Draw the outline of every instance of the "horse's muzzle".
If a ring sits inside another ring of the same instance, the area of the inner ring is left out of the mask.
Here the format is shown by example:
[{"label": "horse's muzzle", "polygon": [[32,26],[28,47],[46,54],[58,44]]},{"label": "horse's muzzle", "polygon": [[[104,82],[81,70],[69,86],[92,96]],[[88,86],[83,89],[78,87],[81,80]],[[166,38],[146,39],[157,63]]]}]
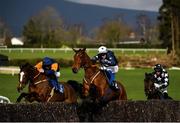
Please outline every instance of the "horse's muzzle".
[{"label": "horse's muzzle", "polygon": [[76,68],[72,68],[73,73],[77,73],[78,71],[78,69]]}]

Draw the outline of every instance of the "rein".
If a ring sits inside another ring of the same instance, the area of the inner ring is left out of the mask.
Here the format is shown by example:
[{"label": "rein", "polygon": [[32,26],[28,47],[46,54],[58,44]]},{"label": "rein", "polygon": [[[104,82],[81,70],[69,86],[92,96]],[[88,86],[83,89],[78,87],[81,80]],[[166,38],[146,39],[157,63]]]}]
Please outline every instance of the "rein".
[{"label": "rein", "polygon": [[[43,79],[43,80],[38,81],[33,84],[36,85],[41,83],[47,81],[47,79]],[[41,73],[42,72],[40,72],[36,75],[35,76],[33,79],[33,80],[37,78]]]},{"label": "rein", "polygon": [[45,80],[41,80],[34,83],[34,85],[40,84],[41,83],[47,81],[47,79],[43,79]]},{"label": "rein", "polygon": [[40,74],[40,72],[33,78],[33,79],[37,78]]}]

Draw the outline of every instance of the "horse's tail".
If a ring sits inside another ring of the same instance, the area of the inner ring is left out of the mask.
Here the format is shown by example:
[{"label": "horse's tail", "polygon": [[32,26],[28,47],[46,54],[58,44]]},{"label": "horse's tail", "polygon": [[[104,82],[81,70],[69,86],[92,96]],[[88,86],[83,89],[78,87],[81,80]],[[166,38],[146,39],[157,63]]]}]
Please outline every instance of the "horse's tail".
[{"label": "horse's tail", "polygon": [[67,82],[70,86],[71,84],[71,86],[75,91],[76,92],[80,95],[81,98],[82,90],[83,85],[80,83],[74,80],[68,80]]}]

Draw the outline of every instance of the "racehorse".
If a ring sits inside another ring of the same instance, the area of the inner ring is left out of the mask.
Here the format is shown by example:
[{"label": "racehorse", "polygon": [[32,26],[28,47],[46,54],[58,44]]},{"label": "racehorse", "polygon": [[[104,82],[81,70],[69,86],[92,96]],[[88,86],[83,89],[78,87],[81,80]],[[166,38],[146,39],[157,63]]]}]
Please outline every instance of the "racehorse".
[{"label": "racehorse", "polygon": [[120,89],[119,91],[115,91],[110,88],[108,82],[108,80],[105,75],[104,71],[100,70],[97,65],[93,65],[93,64],[90,58],[87,54],[86,52],[86,48],[85,48],[77,50],[73,49],[75,53],[74,58],[74,62],[72,66],[72,71],[75,73],[77,73],[80,68],[83,68],[85,72],[83,83],[82,96],[83,94],[86,98],[88,95],[93,97],[96,101],[102,101],[106,103],[112,100],[127,100],[127,95],[124,86],[120,83],[118,81],[118,85]]},{"label": "racehorse", "polygon": [[[145,73],[144,85],[144,89],[145,95],[146,95],[148,100],[151,99],[165,99],[163,95],[159,90],[155,88],[154,83],[154,77],[152,73]],[[168,97],[168,99],[173,99],[170,97]]]},{"label": "racehorse", "polygon": [[69,84],[74,83],[76,83],[76,81],[72,80],[70,80],[66,83],[62,83],[64,87],[64,93],[60,93],[56,91],[49,85],[48,78],[45,74],[40,72],[33,66],[28,63],[26,63],[26,64],[20,67],[19,79],[19,83],[17,87],[18,92],[19,92],[28,84],[29,84],[28,89],[28,93],[20,93],[22,94],[18,97],[17,102],[20,102],[22,98],[25,98],[25,100],[31,102],[35,101],[40,102],[60,102],[73,103],[77,103],[77,95],[74,88]]}]

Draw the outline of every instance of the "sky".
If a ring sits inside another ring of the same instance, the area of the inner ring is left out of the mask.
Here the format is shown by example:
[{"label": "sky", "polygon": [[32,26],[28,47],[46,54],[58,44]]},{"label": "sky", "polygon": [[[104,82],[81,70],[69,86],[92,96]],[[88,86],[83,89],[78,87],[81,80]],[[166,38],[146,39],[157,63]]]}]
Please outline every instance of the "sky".
[{"label": "sky", "polygon": [[68,1],[84,4],[90,4],[103,6],[115,8],[123,8],[130,9],[143,10],[154,11],[158,11],[158,10],[162,3],[162,0],[66,0]]}]

